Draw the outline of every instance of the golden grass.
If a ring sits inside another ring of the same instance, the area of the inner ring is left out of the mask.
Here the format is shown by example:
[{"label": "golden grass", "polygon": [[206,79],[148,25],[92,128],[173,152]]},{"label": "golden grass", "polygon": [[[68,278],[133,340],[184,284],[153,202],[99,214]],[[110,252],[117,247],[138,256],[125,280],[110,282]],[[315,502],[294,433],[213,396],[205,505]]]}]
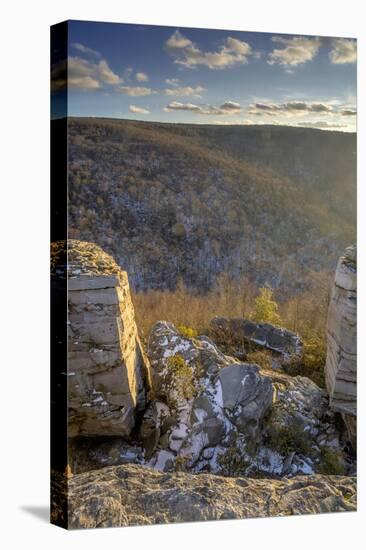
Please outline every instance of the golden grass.
[{"label": "golden grass", "polygon": [[[217,316],[251,318],[255,305],[255,300],[258,295],[259,289],[245,278],[233,281],[225,274],[219,278],[213,290],[204,295],[196,293],[185,287],[183,283],[179,283],[175,291],[163,291],[153,290],[145,292],[133,292],[132,297],[135,309],[137,324],[141,335],[146,340],[154,323],[160,320],[172,322],[176,326],[183,326],[191,329],[199,334],[205,333],[211,319]],[[318,274],[311,290],[286,300],[278,300],[279,312],[284,327],[298,332],[305,338],[310,338],[315,334],[320,338],[325,338],[325,333],[328,303],[329,283],[327,274]]]}]

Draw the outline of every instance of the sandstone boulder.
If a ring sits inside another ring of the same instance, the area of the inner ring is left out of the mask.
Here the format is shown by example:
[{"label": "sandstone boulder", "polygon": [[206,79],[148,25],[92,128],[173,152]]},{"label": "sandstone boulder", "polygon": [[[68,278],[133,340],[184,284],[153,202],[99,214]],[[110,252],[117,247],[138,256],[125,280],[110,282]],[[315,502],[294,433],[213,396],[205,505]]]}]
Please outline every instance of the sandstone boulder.
[{"label": "sandstone boulder", "polygon": [[[97,246],[91,243],[69,240],[67,244],[67,260],[63,270],[67,272],[68,292],[68,364],[67,368],[68,384],[68,427],[70,436],[128,436],[134,425],[136,411],[144,409],[146,402],[146,391],[149,385],[149,364],[141,346],[137,330],[127,275],[110,256],[106,254]],[[58,276],[62,276],[63,269],[58,261]]]},{"label": "sandstone boulder", "polygon": [[209,327],[209,334],[215,342],[224,348],[230,346],[239,351],[239,355],[245,356],[245,351],[254,348],[267,349],[273,352],[275,362],[280,365],[284,362],[292,361],[301,356],[302,350],[302,342],[299,335],[289,330],[266,323],[255,323],[249,320],[242,318],[233,318],[217,317],[211,320]]},{"label": "sandstone boulder", "polygon": [[356,317],[357,283],[357,264],[356,245],[346,248],[345,254],[339,259],[337,267],[329,305],[327,331],[328,339],[327,357],[325,370],[327,387],[329,394],[331,407],[336,411],[340,412],[344,416],[351,440],[355,446],[356,430],[356,412],[357,400],[356,396],[357,390],[357,366],[356,359],[357,321]]}]

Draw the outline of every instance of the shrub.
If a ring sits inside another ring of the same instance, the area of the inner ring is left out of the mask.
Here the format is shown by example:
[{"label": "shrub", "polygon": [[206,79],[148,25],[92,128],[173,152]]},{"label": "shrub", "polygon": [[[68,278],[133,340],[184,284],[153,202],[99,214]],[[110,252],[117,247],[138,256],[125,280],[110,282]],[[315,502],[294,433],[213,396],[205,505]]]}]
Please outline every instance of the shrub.
[{"label": "shrub", "polygon": [[198,335],[198,331],[188,326],[184,325],[180,325],[177,327],[181,335],[185,338],[192,339],[192,338],[196,338]]},{"label": "shrub", "polygon": [[188,470],[189,461],[189,457],[185,456],[177,456],[175,460],[175,471],[178,472],[187,472]]},{"label": "shrub", "polygon": [[304,370],[310,378],[320,386],[324,387],[325,383],[324,374],[324,370],[326,359],[326,343],[325,338],[321,338],[320,336],[314,336],[308,339],[305,339],[304,343],[303,362]]},{"label": "shrub", "polygon": [[343,475],[346,473],[345,462],[344,464],[343,454],[339,451],[326,446],[321,446],[320,464],[318,468],[318,473],[326,475]]},{"label": "shrub", "polygon": [[303,355],[300,361],[296,359],[296,361],[285,366],[285,369],[289,374],[294,375],[306,376],[315,382],[320,387],[325,387],[325,379],[324,372],[326,360],[326,341],[324,337],[317,335],[312,335],[303,339]]},{"label": "shrub", "polygon": [[281,318],[278,312],[278,306],[276,302],[272,299],[273,291],[269,288],[264,287],[259,289],[259,294],[255,300],[254,305],[254,310],[251,315],[252,320],[256,322],[266,322],[277,325],[281,324]]},{"label": "shrub", "polygon": [[180,354],[177,354],[168,358],[167,363],[168,368],[167,381],[168,386],[167,391],[168,395],[175,390],[179,397],[183,397],[185,399],[191,399],[196,393],[196,389],[194,383],[193,373],[191,368]]},{"label": "shrub", "polygon": [[290,452],[294,452],[307,455],[312,454],[311,439],[308,433],[304,431],[302,427],[296,424],[288,426],[283,426],[275,427],[269,430],[269,439],[268,444],[270,448],[282,455],[288,455]]},{"label": "shrub", "polygon": [[245,473],[249,465],[249,463],[243,457],[240,451],[234,443],[222,454],[218,456],[217,461],[220,467],[220,474],[231,477],[241,476],[245,475]]}]

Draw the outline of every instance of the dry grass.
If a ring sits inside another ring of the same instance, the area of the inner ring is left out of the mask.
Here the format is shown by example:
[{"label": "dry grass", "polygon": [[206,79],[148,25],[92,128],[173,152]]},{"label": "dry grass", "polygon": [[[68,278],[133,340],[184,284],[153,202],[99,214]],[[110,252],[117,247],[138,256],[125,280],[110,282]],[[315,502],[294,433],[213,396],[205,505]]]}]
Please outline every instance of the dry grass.
[{"label": "dry grass", "polygon": [[[204,295],[197,294],[189,290],[181,282],[174,291],[153,291],[133,293],[133,301],[135,308],[137,323],[142,337],[146,339],[154,323],[159,320],[166,320],[176,325],[194,329],[199,334],[205,333],[211,319],[217,316],[250,318],[259,289],[245,278],[233,281],[225,274],[218,278],[217,283],[213,290]],[[279,312],[285,327],[300,333],[305,338],[309,338],[315,335],[320,338],[324,337],[327,317],[329,280],[327,274],[316,274],[312,290],[287,300],[279,301]],[[275,292],[273,299],[277,299]]]}]

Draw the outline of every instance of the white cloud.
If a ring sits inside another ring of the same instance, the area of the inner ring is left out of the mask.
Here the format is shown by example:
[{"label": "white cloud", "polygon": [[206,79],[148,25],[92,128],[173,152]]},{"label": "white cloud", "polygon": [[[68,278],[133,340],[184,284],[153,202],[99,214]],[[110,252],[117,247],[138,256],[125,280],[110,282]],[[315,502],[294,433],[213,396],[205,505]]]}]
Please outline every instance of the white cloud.
[{"label": "white cloud", "polygon": [[220,107],[221,110],[232,113],[237,113],[241,111],[241,106],[239,103],[231,101],[225,101]]},{"label": "white cloud", "polygon": [[238,55],[243,56],[249,56],[252,52],[252,50],[248,43],[239,40],[231,37],[228,37],[226,41],[226,45],[227,49],[233,52]]},{"label": "white cloud", "polygon": [[121,83],[122,79],[112,71],[107,62],[103,59],[97,62],[89,61],[77,56],[70,56],[67,61],[67,67],[65,60],[52,68],[52,87],[54,91],[60,89],[65,86],[67,80],[69,88],[84,90],[94,90],[100,88],[105,84],[110,85],[115,85]]},{"label": "white cloud", "polygon": [[108,64],[105,60],[101,60],[98,65],[98,70],[101,80],[107,84],[109,84],[113,85],[121,83],[121,78],[111,70]]},{"label": "white cloud", "polygon": [[180,79],[176,78],[171,78],[173,79],[166,78],[168,79],[165,79],[166,84],[167,84],[172,87],[178,86],[180,82]]},{"label": "white cloud", "polygon": [[85,54],[89,54],[97,57],[101,57],[101,55],[98,51],[84,45],[80,43],[72,43],[71,46],[81,52]]},{"label": "white cloud", "polygon": [[230,115],[239,114],[242,110],[241,105],[237,103],[230,101],[226,101],[221,105],[219,107],[211,105],[198,105],[190,103],[184,103],[173,101],[164,108],[164,112],[179,111],[189,111],[197,113],[203,115]]},{"label": "white cloud", "polygon": [[118,88],[118,91],[123,94],[130,96],[138,97],[139,96],[146,96],[150,95],[155,92],[150,88],[138,86],[122,86]]},{"label": "white cloud", "polygon": [[286,38],[275,36],[271,38],[274,43],[282,45],[282,48],[276,48],[269,54],[268,63],[271,64],[278,64],[288,66],[296,66],[312,60],[317,54],[321,45],[321,40],[318,38],[308,38],[302,37]]},{"label": "white cloud", "polygon": [[344,116],[355,116],[357,115],[357,111],[353,109],[344,109],[341,111],[341,115]]},{"label": "white cloud", "polygon": [[83,77],[74,77],[68,78],[68,87],[71,88],[85,90],[89,90],[96,89],[100,88],[100,83],[96,80],[91,77],[87,76]]},{"label": "white cloud", "polygon": [[202,86],[198,86],[194,87],[187,86],[185,87],[180,87],[166,88],[164,91],[166,95],[171,96],[190,96],[201,97],[202,93],[206,90]]},{"label": "white cloud", "polygon": [[334,64],[338,64],[355,63],[357,59],[357,45],[356,40],[339,38],[332,39],[332,48],[329,53],[329,57],[330,61]]},{"label": "white cloud", "polygon": [[96,65],[79,57],[69,57],[67,66],[68,82],[68,86],[71,88],[87,90],[100,88],[100,82],[97,73],[98,73]]},{"label": "white cloud", "polygon": [[192,41],[186,38],[181,34],[179,30],[176,30],[170,37],[166,42],[165,45],[168,50],[172,50],[188,48],[192,47],[193,44]]},{"label": "white cloud", "polygon": [[224,43],[217,51],[207,52],[201,50],[190,40],[182,35],[180,31],[176,30],[165,43],[165,50],[174,58],[174,62],[189,68],[193,68],[199,66],[205,66],[211,69],[224,69],[239,64],[247,64],[249,57],[253,54],[251,46],[247,43],[231,37],[227,38]]},{"label": "white cloud", "polygon": [[315,102],[310,103],[303,101],[290,101],[281,104],[275,103],[268,103],[258,102],[250,105],[248,113],[252,115],[258,115],[256,116],[267,115],[272,116],[273,114],[290,116],[297,115],[303,115],[309,113],[333,113],[333,108],[329,103]]},{"label": "white cloud", "polygon": [[140,82],[147,82],[149,79],[147,74],[143,72],[137,72],[135,76],[136,76],[136,80]]},{"label": "white cloud", "polygon": [[174,101],[165,107],[164,106],[164,111],[168,112],[176,110],[188,111],[199,112],[201,111],[201,107],[198,106],[190,103],[183,103],[175,101]]},{"label": "white cloud", "polygon": [[323,103],[312,103],[311,105],[310,103],[309,110],[312,112],[330,112],[333,110],[331,106]]},{"label": "white cloud", "polygon": [[138,106],[132,105],[129,106],[129,111],[136,114],[149,114],[150,112],[150,111],[144,108]]},{"label": "white cloud", "polygon": [[316,128],[327,130],[332,130],[355,131],[354,118],[355,111],[354,106],[342,104],[339,100],[335,99],[327,101],[312,101],[294,100],[281,103],[272,102],[267,99],[250,105],[246,112],[248,116],[252,117],[256,124],[277,124],[289,126]]}]

